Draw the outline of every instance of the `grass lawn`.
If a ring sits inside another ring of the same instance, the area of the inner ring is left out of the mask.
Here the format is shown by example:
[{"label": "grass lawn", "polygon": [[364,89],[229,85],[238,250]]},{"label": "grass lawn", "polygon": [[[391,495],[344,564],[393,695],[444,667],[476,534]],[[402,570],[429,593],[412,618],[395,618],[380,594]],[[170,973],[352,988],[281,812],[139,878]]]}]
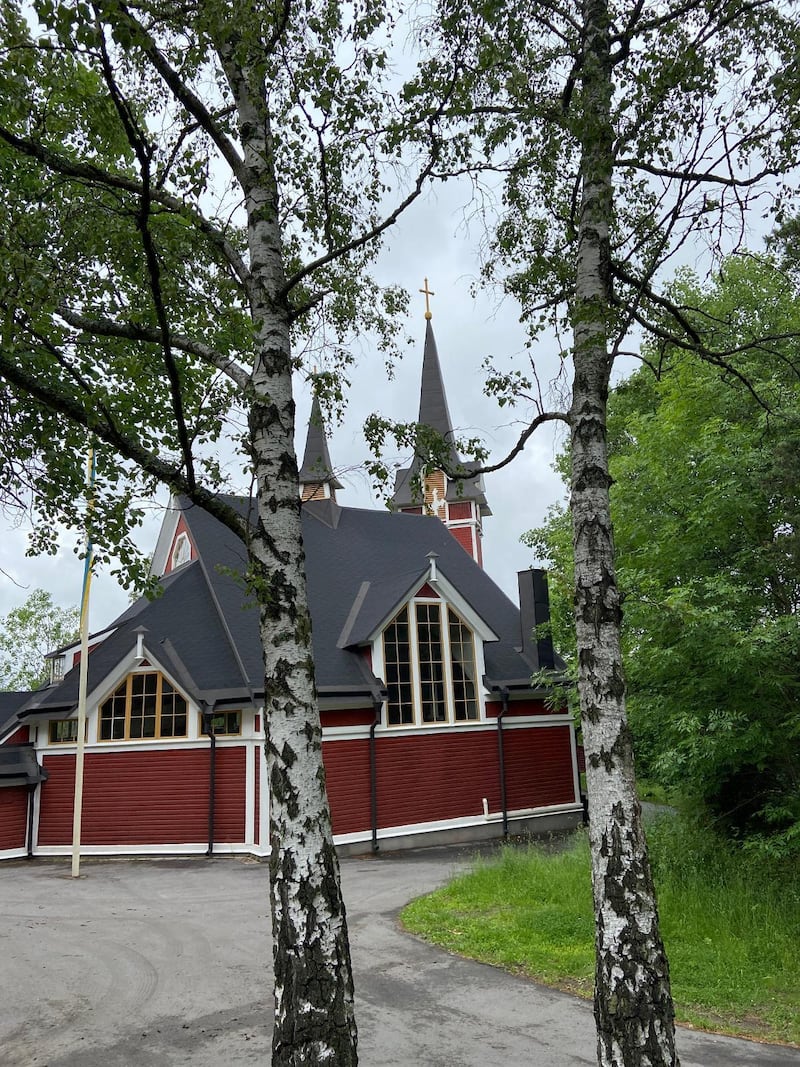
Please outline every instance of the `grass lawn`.
[{"label": "grass lawn", "polygon": [[[648,828],[664,940],[670,961],[673,993],[678,1020],[698,1027],[769,1040],[800,1043],[800,883],[795,866],[764,861],[730,849],[701,832],[688,828],[677,818],[664,817]],[[413,901],[401,914],[405,928],[452,951],[503,967],[587,997],[591,996],[594,960],[588,845],[582,834],[567,851],[555,852],[538,847],[505,848],[496,862],[478,862],[474,872],[458,878],[430,896]]]}]

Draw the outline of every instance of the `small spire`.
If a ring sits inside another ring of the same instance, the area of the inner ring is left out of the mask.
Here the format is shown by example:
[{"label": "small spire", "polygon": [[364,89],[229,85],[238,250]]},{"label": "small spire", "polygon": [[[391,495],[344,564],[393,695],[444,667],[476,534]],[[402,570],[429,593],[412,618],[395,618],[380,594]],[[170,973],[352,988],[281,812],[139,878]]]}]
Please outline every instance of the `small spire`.
[{"label": "small spire", "polygon": [[313,399],[304,457],[299,475],[303,499],[322,499],[329,496],[335,500],[335,490],[343,487],[335,477],[329,455],[319,399],[315,394]]},{"label": "small spire", "polygon": [[424,288],[419,290],[419,292],[425,295],[426,306],[425,319],[429,322],[432,318],[432,313],[430,309],[430,304],[429,300],[430,296],[435,295],[434,291],[430,290],[427,276],[424,280]]}]

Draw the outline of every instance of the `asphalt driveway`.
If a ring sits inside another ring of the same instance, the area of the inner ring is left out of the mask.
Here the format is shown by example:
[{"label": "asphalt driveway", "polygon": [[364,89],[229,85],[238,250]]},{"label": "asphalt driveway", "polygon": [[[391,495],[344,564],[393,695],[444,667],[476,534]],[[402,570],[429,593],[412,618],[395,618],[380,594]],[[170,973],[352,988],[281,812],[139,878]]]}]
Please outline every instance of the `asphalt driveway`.
[{"label": "asphalt driveway", "polygon": [[[68,865],[40,862],[0,865],[0,1063],[5,1067],[222,1067],[268,1063],[270,1001],[267,870],[261,863],[225,859],[179,861],[117,861],[85,863],[80,881],[70,879]],[[347,859],[343,864],[357,990],[361,1063],[367,1066],[482,1067],[525,1065],[572,1067],[594,1064],[593,1022],[589,1005],[500,971],[454,957],[403,934],[396,925],[397,910],[411,898],[435,887],[466,862],[465,854],[450,850],[424,850],[377,859]],[[679,1043],[683,1067],[799,1067],[800,1051],[681,1031]]]}]

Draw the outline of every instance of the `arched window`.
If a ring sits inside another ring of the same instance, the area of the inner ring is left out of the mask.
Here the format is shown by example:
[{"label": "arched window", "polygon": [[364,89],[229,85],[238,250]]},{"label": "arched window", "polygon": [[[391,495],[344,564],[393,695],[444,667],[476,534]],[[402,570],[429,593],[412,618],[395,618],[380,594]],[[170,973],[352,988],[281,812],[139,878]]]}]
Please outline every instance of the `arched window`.
[{"label": "arched window", "polygon": [[185,737],[187,732],[187,707],[185,698],[158,672],[139,672],[130,674],[100,706],[98,740],[125,740]]},{"label": "arched window", "polygon": [[189,537],[185,532],[181,532],[177,538],[174,544],[171,560],[171,569],[175,569],[185,563],[190,561],[192,557],[191,543]]},{"label": "arched window", "polygon": [[476,670],[475,638],[472,631],[454,610],[440,601],[417,601],[407,604],[386,628],[383,634],[383,645],[385,676],[388,690],[388,725],[430,724],[476,720],[479,716]]}]

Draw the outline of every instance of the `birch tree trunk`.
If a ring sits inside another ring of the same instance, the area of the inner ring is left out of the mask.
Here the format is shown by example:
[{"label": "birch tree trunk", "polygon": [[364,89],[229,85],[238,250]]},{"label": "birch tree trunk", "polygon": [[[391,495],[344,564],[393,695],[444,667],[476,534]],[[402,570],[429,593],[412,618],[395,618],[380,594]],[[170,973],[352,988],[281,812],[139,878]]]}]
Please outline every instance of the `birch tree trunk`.
[{"label": "birch tree trunk", "polygon": [[612,298],[610,274],[610,228],[614,207],[612,180],[613,136],[611,117],[612,87],[607,0],[587,0],[585,11],[586,38],[582,75],[582,194],[576,279],[576,298],[572,311],[574,338],[574,383],[570,415],[572,462],[571,505],[575,562],[575,614],[579,668],[579,691],[585,750],[596,933],[595,1015],[598,1035],[597,1056],[601,1067],[652,1067],[678,1064],[674,1041],[674,1018],[666,957],[661,939],[655,896],[635,784],[631,738],[627,720],[620,644],[621,604],[615,576],[613,535],[610,516],[606,416],[611,360],[608,349],[608,324]]},{"label": "birch tree trunk", "polygon": [[357,1065],[357,1040],[347,927],[325,785],[302,542],[291,374],[290,318],[280,233],[278,196],[267,97],[256,63],[243,63],[240,50],[223,46],[219,50],[236,101],[244,162],[240,178],[245,197],[252,281],[250,304],[257,346],[248,416],[250,453],[256,485],[256,520],[249,546],[251,577],[259,605],[265,665],[265,728],[270,801],[270,872],[275,990],[272,1067],[324,1064]]}]

